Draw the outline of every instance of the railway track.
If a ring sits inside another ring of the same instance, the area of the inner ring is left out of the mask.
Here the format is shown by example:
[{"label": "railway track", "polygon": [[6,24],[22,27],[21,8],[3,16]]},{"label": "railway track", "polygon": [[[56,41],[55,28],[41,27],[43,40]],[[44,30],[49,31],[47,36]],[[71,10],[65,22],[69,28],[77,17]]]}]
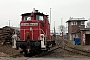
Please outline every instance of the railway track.
[{"label": "railway track", "polygon": [[46,52],[42,52],[41,54],[39,54],[31,57],[40,57],[49,53],[49,52],[59,49],[60,48],[62,47],[60,47],[56,45],[56,46],[52,48]]},{"label": "railway track", "polygon": [[66,48],[64,50],[74,53],[84,56],[90,57],[90,52],[88,51],[81,50],[76,48],[71,47],[67,45],[66,44]]},{"label": "railway track", "polygon": [[67,45],[66,44],[66,48],[64,49],[60,46],[57,46],[46,52],[33,56],[31,57],[40,57],[49,53],[50,52],[51,52],[60,48],[64,50],[65,51],[65,50],[73,53],[76,54],[83,56],[90,57],[90,52],[88,51],[81,50],[76,48],[71,47]]},{"label": "railway track", "polygon": [[76,50],[81,51],[86,53],[90,53],[90,51],[88,51],[76,48],[77,47],[71,47],[67,45],[68,47]]},{"label": "railway track", "polygon": [[[90,55],[90,51],[81,50],[73,47],[71,47],[66,44],[65,49],[62,48],[60,44],[55,44],[57,45],[51,48],[49,48],[51,49],[46,52],[43,52],[39,54],[32,55],[28,54],[31,56],[28,56],[33,58],[34,57],[41,57],[48,54],[48,53],[53,51],[59,49],[59,48],[64,50],[65,52],[65,50],[71,52],[75,54],[80,54],[78,55],[90,57],[89,53]],[[17,55],[12,56],[14,57],[21,57],[23,55],[21,54],[17,54]]]}]

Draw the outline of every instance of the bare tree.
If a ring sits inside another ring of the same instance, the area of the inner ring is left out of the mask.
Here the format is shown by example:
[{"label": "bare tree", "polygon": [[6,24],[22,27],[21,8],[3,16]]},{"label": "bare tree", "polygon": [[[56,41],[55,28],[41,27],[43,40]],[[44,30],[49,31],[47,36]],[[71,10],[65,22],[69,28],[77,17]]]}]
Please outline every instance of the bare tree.
[{"label": "bare tree", "polygon": [[61,32],[65,32],[66,29],[64,25],[60,25],[59,28],[60,33]]},{"label": "bare tree", "polygon": [[62,40],[64,37],[63,32],[64,34],[66,29],[64,25],[60,25],[59,27],[60,35],[62,34]]},{"label": "bare tree", "polygon": [[87,28],[90,28],[90,19],[89,17],[87,24]]}]

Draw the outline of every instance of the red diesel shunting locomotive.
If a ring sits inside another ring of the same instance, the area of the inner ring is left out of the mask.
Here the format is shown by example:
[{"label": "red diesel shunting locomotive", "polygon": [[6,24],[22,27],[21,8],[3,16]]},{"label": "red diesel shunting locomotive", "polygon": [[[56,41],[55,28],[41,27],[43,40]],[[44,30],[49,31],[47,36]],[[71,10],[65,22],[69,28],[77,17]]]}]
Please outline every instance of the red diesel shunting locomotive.
[{"label": "red diesel shunting locomotive", "polygon": [[48,15],[46,15],[42,13],[38,12],[38,10],[33,9],[35,10],[31,13],[26,13],[21,15],[22,17],[22,21],[20,23],[20,40],[16,41],[16,45],[17,49],[19,46],[23,51],[23,52],[27,53],[28,52],[32,53],[30,52],[39,52],[43,50],[48,50],[50,45],[55,45],[55,40],[52,39],[51,41],[50,30],[50,25],[48,19]]}]

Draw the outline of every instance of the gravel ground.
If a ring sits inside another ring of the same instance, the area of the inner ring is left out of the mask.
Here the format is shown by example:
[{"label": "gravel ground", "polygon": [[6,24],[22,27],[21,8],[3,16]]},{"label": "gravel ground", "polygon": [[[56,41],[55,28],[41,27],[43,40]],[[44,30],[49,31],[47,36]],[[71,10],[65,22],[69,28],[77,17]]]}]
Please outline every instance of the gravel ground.
[{"label": "gravel ground", "polygon": [[12,58],[8,57],[10,58],[0,57],[0,60],[90,60],[89,58]]},{"label": "gravel ground", "polygon": [[82,58],[84,59],[80,58],[30,58],[26,60],[90,60],[89,58]]},{"label": "gravel ground", "polygon": [[22,58],[18,58],[6,57],[0,57],[0,60],[28,60],[30,58],[24,58],[26,57]]},{"label": "gravel ground", "polygon": [[20,51],[15,49],[13,49],[11,45],[3,45],[5,46],[0,45],[0,57],[10,57],[14,55],[19,54]]},{"label": "gravel ground", "polygon": [[[62,49],[61,48],[51,52],[48,54],[41,57],[35,58],[25,57],[21,57],[15,58],[9,57],[11,56],[19,53],[19,50],[14,50],[16,49],[11,48],[10,44],[9,46],[0,46],[0,56],[4,56],[5,57],[0,57],[0,60],[90,60],[90,58],[83,56],[77,55],[77,54],[66,51],[65,51]],[[57,42],[59,43],[57,44],[62,46],[62,40],[57,39],[56,43]],[[64,46],[66,42],[67,44],[67,41],[65,41]]]},{"label": "gravel ground", "polygon": [[[10,56],[12,56],[19,53],[21,51],[13,49],[10,45],[1,46],[0,44],[0,57],[1,55],[0,60],[45,60],[43,59],[48,60],[90,60],[90,58],[83,56],[73,53],[66,51],[62,49],[61,48],[51,52],[41,57],[35,58],[23,57],[25,56],[17,58],[13,58]],[[58,39],[55,41],[59,43],[56,45],[62,45],[60,46],[67,44],[67,40],[63,41],[66,43],[62,43],[63,40],[59,39]]]}]

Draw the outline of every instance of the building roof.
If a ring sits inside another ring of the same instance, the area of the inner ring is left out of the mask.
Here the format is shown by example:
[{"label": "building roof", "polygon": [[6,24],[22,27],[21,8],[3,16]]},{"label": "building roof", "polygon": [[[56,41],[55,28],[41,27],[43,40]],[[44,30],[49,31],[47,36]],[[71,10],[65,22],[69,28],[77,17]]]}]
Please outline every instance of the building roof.
[{"label": "building roof", "polygon": [[90,28],[83,28],[81,29],[79,30],[81,31],[90,31]]},{"label": "building roof", "polygon": [[76,18],[70,17],[68,21],[66,22],[77,21],[87,21],[84,17],[80,18]]}]

